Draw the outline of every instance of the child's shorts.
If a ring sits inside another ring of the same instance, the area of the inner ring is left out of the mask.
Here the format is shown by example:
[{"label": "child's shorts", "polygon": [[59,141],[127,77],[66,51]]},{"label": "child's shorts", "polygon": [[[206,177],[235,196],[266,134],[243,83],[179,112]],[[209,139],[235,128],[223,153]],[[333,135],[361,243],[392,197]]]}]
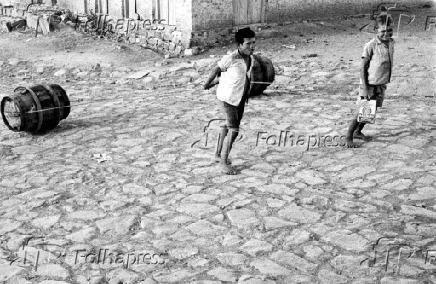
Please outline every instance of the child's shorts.
[{"label": "child's shorts", "polygon": [[242,119],[244,112],[245,104],[245,100],[241,100],[240,105],[236,106],[231,105],[226,102],[220,101],[220,103],[226,115],[227,121],[227,127],[235,129],[239,128],[240,123]]},{"label": "child's shorts", "polygon": [[[369,85],[369,90],[370,100],[376,100],[376,106],[377,108],[382,107],[384,99],[386,87],[385,83],[381,85]],[[359,88],[358,103],[360,100],[364,100],[366,99],[363,93],[363,85],[361,84],[360,83]]]}]

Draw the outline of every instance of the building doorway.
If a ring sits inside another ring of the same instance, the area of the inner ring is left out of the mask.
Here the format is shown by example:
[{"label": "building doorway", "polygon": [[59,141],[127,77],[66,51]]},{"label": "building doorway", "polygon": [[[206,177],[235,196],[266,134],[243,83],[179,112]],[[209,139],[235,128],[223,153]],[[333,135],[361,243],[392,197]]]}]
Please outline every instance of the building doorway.
[{"label": "building doorway", "polygon": [[239,26],[237,25],[242,25],[260,23],[265,23],[265,16],[266,0],[233,0],[234,25]]}]

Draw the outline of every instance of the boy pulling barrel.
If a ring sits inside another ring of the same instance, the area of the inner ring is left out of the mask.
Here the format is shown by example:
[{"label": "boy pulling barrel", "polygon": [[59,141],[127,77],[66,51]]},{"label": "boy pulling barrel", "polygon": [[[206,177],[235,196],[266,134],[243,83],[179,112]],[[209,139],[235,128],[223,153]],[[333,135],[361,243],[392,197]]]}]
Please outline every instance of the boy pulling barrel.
[{"label": "boy pulling barrel", "polygon": [[[204,85],[204,89],[207,90],[214,86],[218,76],[220,78],[217,90],[217,97],[227,118],[226,124],[221,126],[221,132],[217,146],[215,156],[215,160],[219,162],[219,167],[221,171],[227,174],[236,174],[235,170],[231,167],[228,157],[234,142],[238,135],[240,123],[243,116],[245,104],[248,98],[250,87],[250,77],[253,60],[254,62],[253,54],[255,47],[255,32],[249,28],[245,28],[237,31],[235,35],[235,40],[237,44],[237,50],[225,56],[218,62],[218,66],[213,69]],[[226,143],[224,143],[226,136],[227,138]]]}]

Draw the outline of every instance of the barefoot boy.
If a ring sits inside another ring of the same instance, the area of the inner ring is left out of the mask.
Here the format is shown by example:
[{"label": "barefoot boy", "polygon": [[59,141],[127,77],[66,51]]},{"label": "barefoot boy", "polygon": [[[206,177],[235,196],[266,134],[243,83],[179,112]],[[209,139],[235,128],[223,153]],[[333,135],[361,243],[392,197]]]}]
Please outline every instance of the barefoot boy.
[{"label": "barefoot boy", "polygon": [[[377,28],[377,34],[375,38],[370,41],[365,45],[362,57],[361,72],[361,84],[359,90],[360,99],[375,100],[377,108],[382,107],[386,86],[390,81],[392,69],[394,45],[394,42],[392,38],[393,31],[392,27],[387,24],[391,22],[385,17],[379,17],[376,22]],[[368,142],[369,138],[362,133],[365,123],[358,123],[357,116],[350,123],[346,139],[346,145],[348,148],[352,148],[356,146],[353,141],[353,137],[362,139]]]},{"label": "barefoot boy", "polygon": [[[237,44],[237,50],[228,55],[224,56],[218,63],[217,67],[213,69],[204,86],[205,91],[214,85],[215,77],[220,77],[217,92],[217,97],[227,118],[226,124],[221,126],[222,129],[216,149],[215,158],[219,163],[220,170],[227,174],[236,174],[235,170],[231,167],[228,159],[233,143],[238,135],[240,122],[243,116],[245,104],[247,100],[250,87],[250,70],[254,59],[252,55],[255,47],[255,33],[249,28],[245,28],[237,31],[235,35],[235,40]],[[227,137],[226,143],[223,142],[225,137]]]}]

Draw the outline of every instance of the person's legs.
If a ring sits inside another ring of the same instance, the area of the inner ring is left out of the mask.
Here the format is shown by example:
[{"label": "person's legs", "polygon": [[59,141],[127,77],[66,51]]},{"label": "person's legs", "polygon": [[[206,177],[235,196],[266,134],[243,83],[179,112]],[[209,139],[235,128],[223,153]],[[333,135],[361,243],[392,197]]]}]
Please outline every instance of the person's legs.
[{"label": "person's legs", "polygon": [[365,135],[361,132],[364,127],[367,124],[365,123],[359,123],[358,126],[354,132],[353,137],[356,138],[361,139],[367,141],[369,141],[371,139],[370,137]]},{"label": "person's legs", "polygon": [[228,132],[227,139],[222,152],[221,156],[221,160],[219,164],[221,171],[224,173],[234,175],[232,174],[236,174],[235,170],[229,165],[229,161],[228,159],[233,143],[238,135],[240,129],[236,128],[230,128]]},{"label": "person's legs", "polygon": [[[238,106],[234,106],[227,103],[223,101],[223,107],[226,113],[227,117],[227,127],[222,130],[217,146],[216,157],[219,152],[220,156],[220,161],[219,165],[221,169],[224,173],[231,174],[235,174],[234,169],[229,166],[230,162],[228,158],[234,142],[239,132],[239,126],[241,118],[241,112],[243,112],[243,105],[241,111],[241,104]],[[224,141],[224,136],[228,138]]]},{"label": "person's legs", "polygon": [[237,112],[238,126],[239,126],[243,116],[245,107],[245,100],[246,102],[245,98],[242,98],[241,102],[240,103],[237,108]]},{"label": "person's legs", "polygon": [[353,136],[354,132],[358,129],[360,123],[358,122],[357,121],[357,115],[350,123],[346,137],[346,147],[348,148],[352,148],[356,147],[356,145],[353,140]]},{"label": "person's legs", "polygon": [[220,161],[221,159],[221,154],[223,146],[224,140],[228,133],[228,128],[226,124],[222,125],[220,125],[221,129],[221,131],[218,138],[215,154],[215,159],[216,161]]},{"label": "person's legs", "polygon": [[[383,102],[384,96],[384,91],[385,85],[377,85],[375,86],[371,86],[369,90],[370,94],[370,99],[372,100],[376,100],[376,106],[377,108],[381,107]],[[353,135],[354,138],[358,138],[366,141],[370,141],[371,137],[367,136],[362,133],[362,130],[366,124],[367,123],[359,123],[359,124],[355,131]]]}]

